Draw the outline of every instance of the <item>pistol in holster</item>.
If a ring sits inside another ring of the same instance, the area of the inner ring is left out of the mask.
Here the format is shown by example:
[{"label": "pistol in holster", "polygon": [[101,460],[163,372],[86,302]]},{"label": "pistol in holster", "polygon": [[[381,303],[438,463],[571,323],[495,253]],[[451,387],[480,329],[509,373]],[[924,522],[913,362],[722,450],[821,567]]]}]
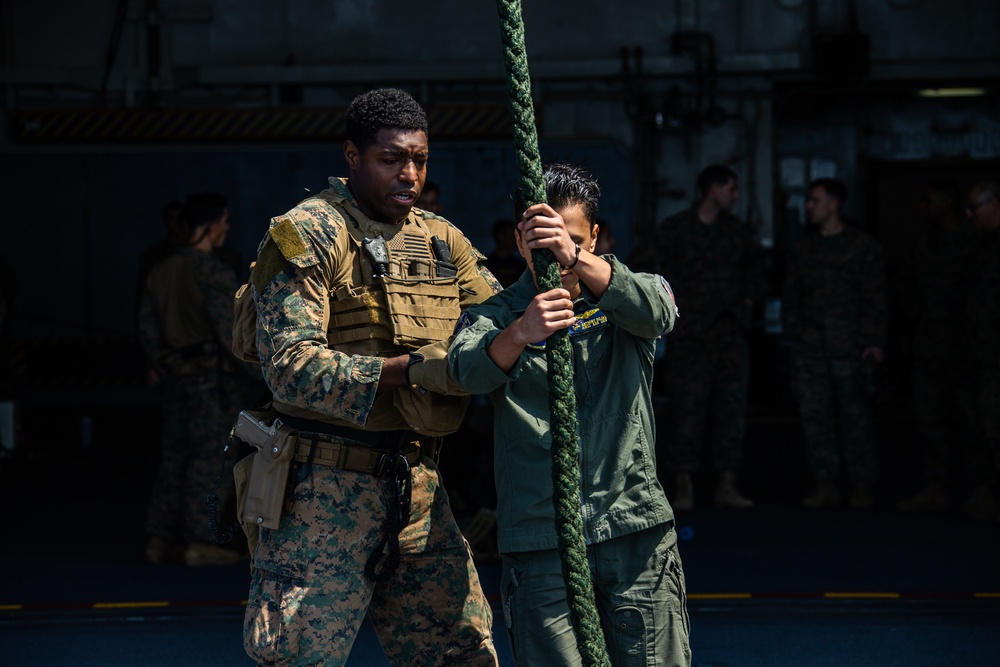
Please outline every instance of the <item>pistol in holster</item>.
[{"label": "pistol in holster", "polygon": [[258,451],[249,457],[250,471],[246,476],[244,498],[238,498],[239,519],[245,527],[254,526],[274,529],[278,527],[284,503],[290,467],[298,442],[298,431],[286,425],[271,411],[260,412],[243,410],[239,413],[234,432],[237,437],[255,447]]}]

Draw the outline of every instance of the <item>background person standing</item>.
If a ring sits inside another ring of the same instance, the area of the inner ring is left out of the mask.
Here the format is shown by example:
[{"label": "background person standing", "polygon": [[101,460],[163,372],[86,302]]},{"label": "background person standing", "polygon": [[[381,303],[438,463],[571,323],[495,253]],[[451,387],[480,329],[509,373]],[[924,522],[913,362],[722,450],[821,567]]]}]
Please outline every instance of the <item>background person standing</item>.
[{"label": "background person standing", "polygon": [[976,420],[993,464],[988,467],[988,480],[976,486],[963,508],[971,518],[981,521],[1000,520],[1000,495],[997,490],[1000,479],[1000,184],[993,182],[980,182],[969,191],[966,210],[976,229],[975,249],[970,258],[968,278],[965,292],[970,346],[975,366]]},{"label": "background person standing", "polygon": [[749,341],[753,303],[763,296],[765,287],[760,252],[749,227],[731,213],[739,197],[736,173],[725,165],[711,165],[698,175],[699,202],[693,207],[663,221],[635,262],[635,269],[659,273],[667,279],[676,293],[679,313],[677,324],[667,343],[662,370],[667,403],[662,425],[665,447],[661,465],[674,477],[673,507],[680,511],[693,509],[695,503],[694,476],[701,466],[703,444],[708,443],[711,460],[718,475],[714,496],[716,507],[748,509],[754,503],[737,489],[736,482],[744,448],[749,364]]},{"label": "background person standing", "polygon": [[919,451],[923,486],[913,495],[897,503],[897,508],[906,512],[931,512],[948,510],[959,480],[977,487],[988,469],[976,454],[982,449],[975,425],[975,393],[969,380],[974,374],[964,309],[966,275],[975,242],[973,225],[962,214],[962,190],[955,181],[931,180],[924,185],[920,205],[927,228],[916,238],[909,273],[910,277],[899,291],[900,299],[912,325],[912,373],[913,411],[920,434]]},{"label": "background person standing", "polygon": [[851,484],[850,506],[863,510],[873,506],[876,474],[876,445],[865,364],[882,363],[887,317],[885,270],[880,247],[869,235],[845,223],[840,211],[847,196],[846,186],[836,179],[818,179],[809,184],[806,211],[811,230],[791,249],[783,299],[783,325],[791,350],[790,383],[799,411],[810,466],[817,484],[802,504],[814,509],[840,506],[840,449],[846,459],[847,477]]},{"label": "background person standing", "polygon": [[[235,273],[219,259],[214,250],[224,244],[229,227],[227,201],[218,193],[191,194],[182,207],[181,218],[189,234],[186,244],[151,268],[140,303],[139,330],[140,343],[150,368],[162,387],[163,425],[161,459],[148,509],[146,560],[155,564],[180,562],[190,566],[234,564],[242,555],[215,543],[203,501],[219,471],[221,456],[241,395],[240,364],[232,353],[233,297],[239,284]],[[225,485],[218,491],[220,507],[232,500],[232,487]]]}]

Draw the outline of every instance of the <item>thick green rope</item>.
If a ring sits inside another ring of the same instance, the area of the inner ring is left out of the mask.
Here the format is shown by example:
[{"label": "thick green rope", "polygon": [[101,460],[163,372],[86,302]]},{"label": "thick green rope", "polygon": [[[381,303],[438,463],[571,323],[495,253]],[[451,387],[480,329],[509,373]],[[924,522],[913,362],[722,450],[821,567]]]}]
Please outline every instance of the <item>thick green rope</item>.
[{"label": "thick green rope", "polygon": [[[567,332],[563,330],[549,337],[546,346],[552,443],[552,471],[557,535],[571,618],[578,648],[584,667],[611,667],[596,605],[583,532],[575,394],[573,380],[573,354]],[[544,202],[546,195],[537,138],[520,0],[497,0],[501,28],[520,187],[526,207]],[[546,249],[531,252],[540,290],[545,291],[561,287],[560,272],[552,252]]]}]

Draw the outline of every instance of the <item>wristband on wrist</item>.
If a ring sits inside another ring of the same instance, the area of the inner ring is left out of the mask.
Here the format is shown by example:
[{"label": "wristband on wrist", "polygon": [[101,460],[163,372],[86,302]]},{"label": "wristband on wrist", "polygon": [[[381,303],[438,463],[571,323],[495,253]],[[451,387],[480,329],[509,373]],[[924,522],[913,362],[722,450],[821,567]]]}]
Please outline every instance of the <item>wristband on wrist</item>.
[{"label": "wristband on wrist", "polygon": [[579,260],[581,252],[580,244],[575,244],[575,257],[572,263],[568,265],[563,267],[565,269],[570,270],[574,268],[577,264]]}]

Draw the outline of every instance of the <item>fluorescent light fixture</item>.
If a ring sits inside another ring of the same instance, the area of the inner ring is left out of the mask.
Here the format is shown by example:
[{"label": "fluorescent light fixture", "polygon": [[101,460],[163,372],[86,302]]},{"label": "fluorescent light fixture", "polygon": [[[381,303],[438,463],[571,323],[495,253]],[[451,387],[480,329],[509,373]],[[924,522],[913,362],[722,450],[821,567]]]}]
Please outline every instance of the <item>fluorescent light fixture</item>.
[{"label": "fluorescent light fixture", "polygon": [[977,87],[949,87],[945,88],[928,88],[919,90],[918,95],[922,97],[934,98],[951,97],[972,97],[983,96],[987,92],[985,88]]}]

